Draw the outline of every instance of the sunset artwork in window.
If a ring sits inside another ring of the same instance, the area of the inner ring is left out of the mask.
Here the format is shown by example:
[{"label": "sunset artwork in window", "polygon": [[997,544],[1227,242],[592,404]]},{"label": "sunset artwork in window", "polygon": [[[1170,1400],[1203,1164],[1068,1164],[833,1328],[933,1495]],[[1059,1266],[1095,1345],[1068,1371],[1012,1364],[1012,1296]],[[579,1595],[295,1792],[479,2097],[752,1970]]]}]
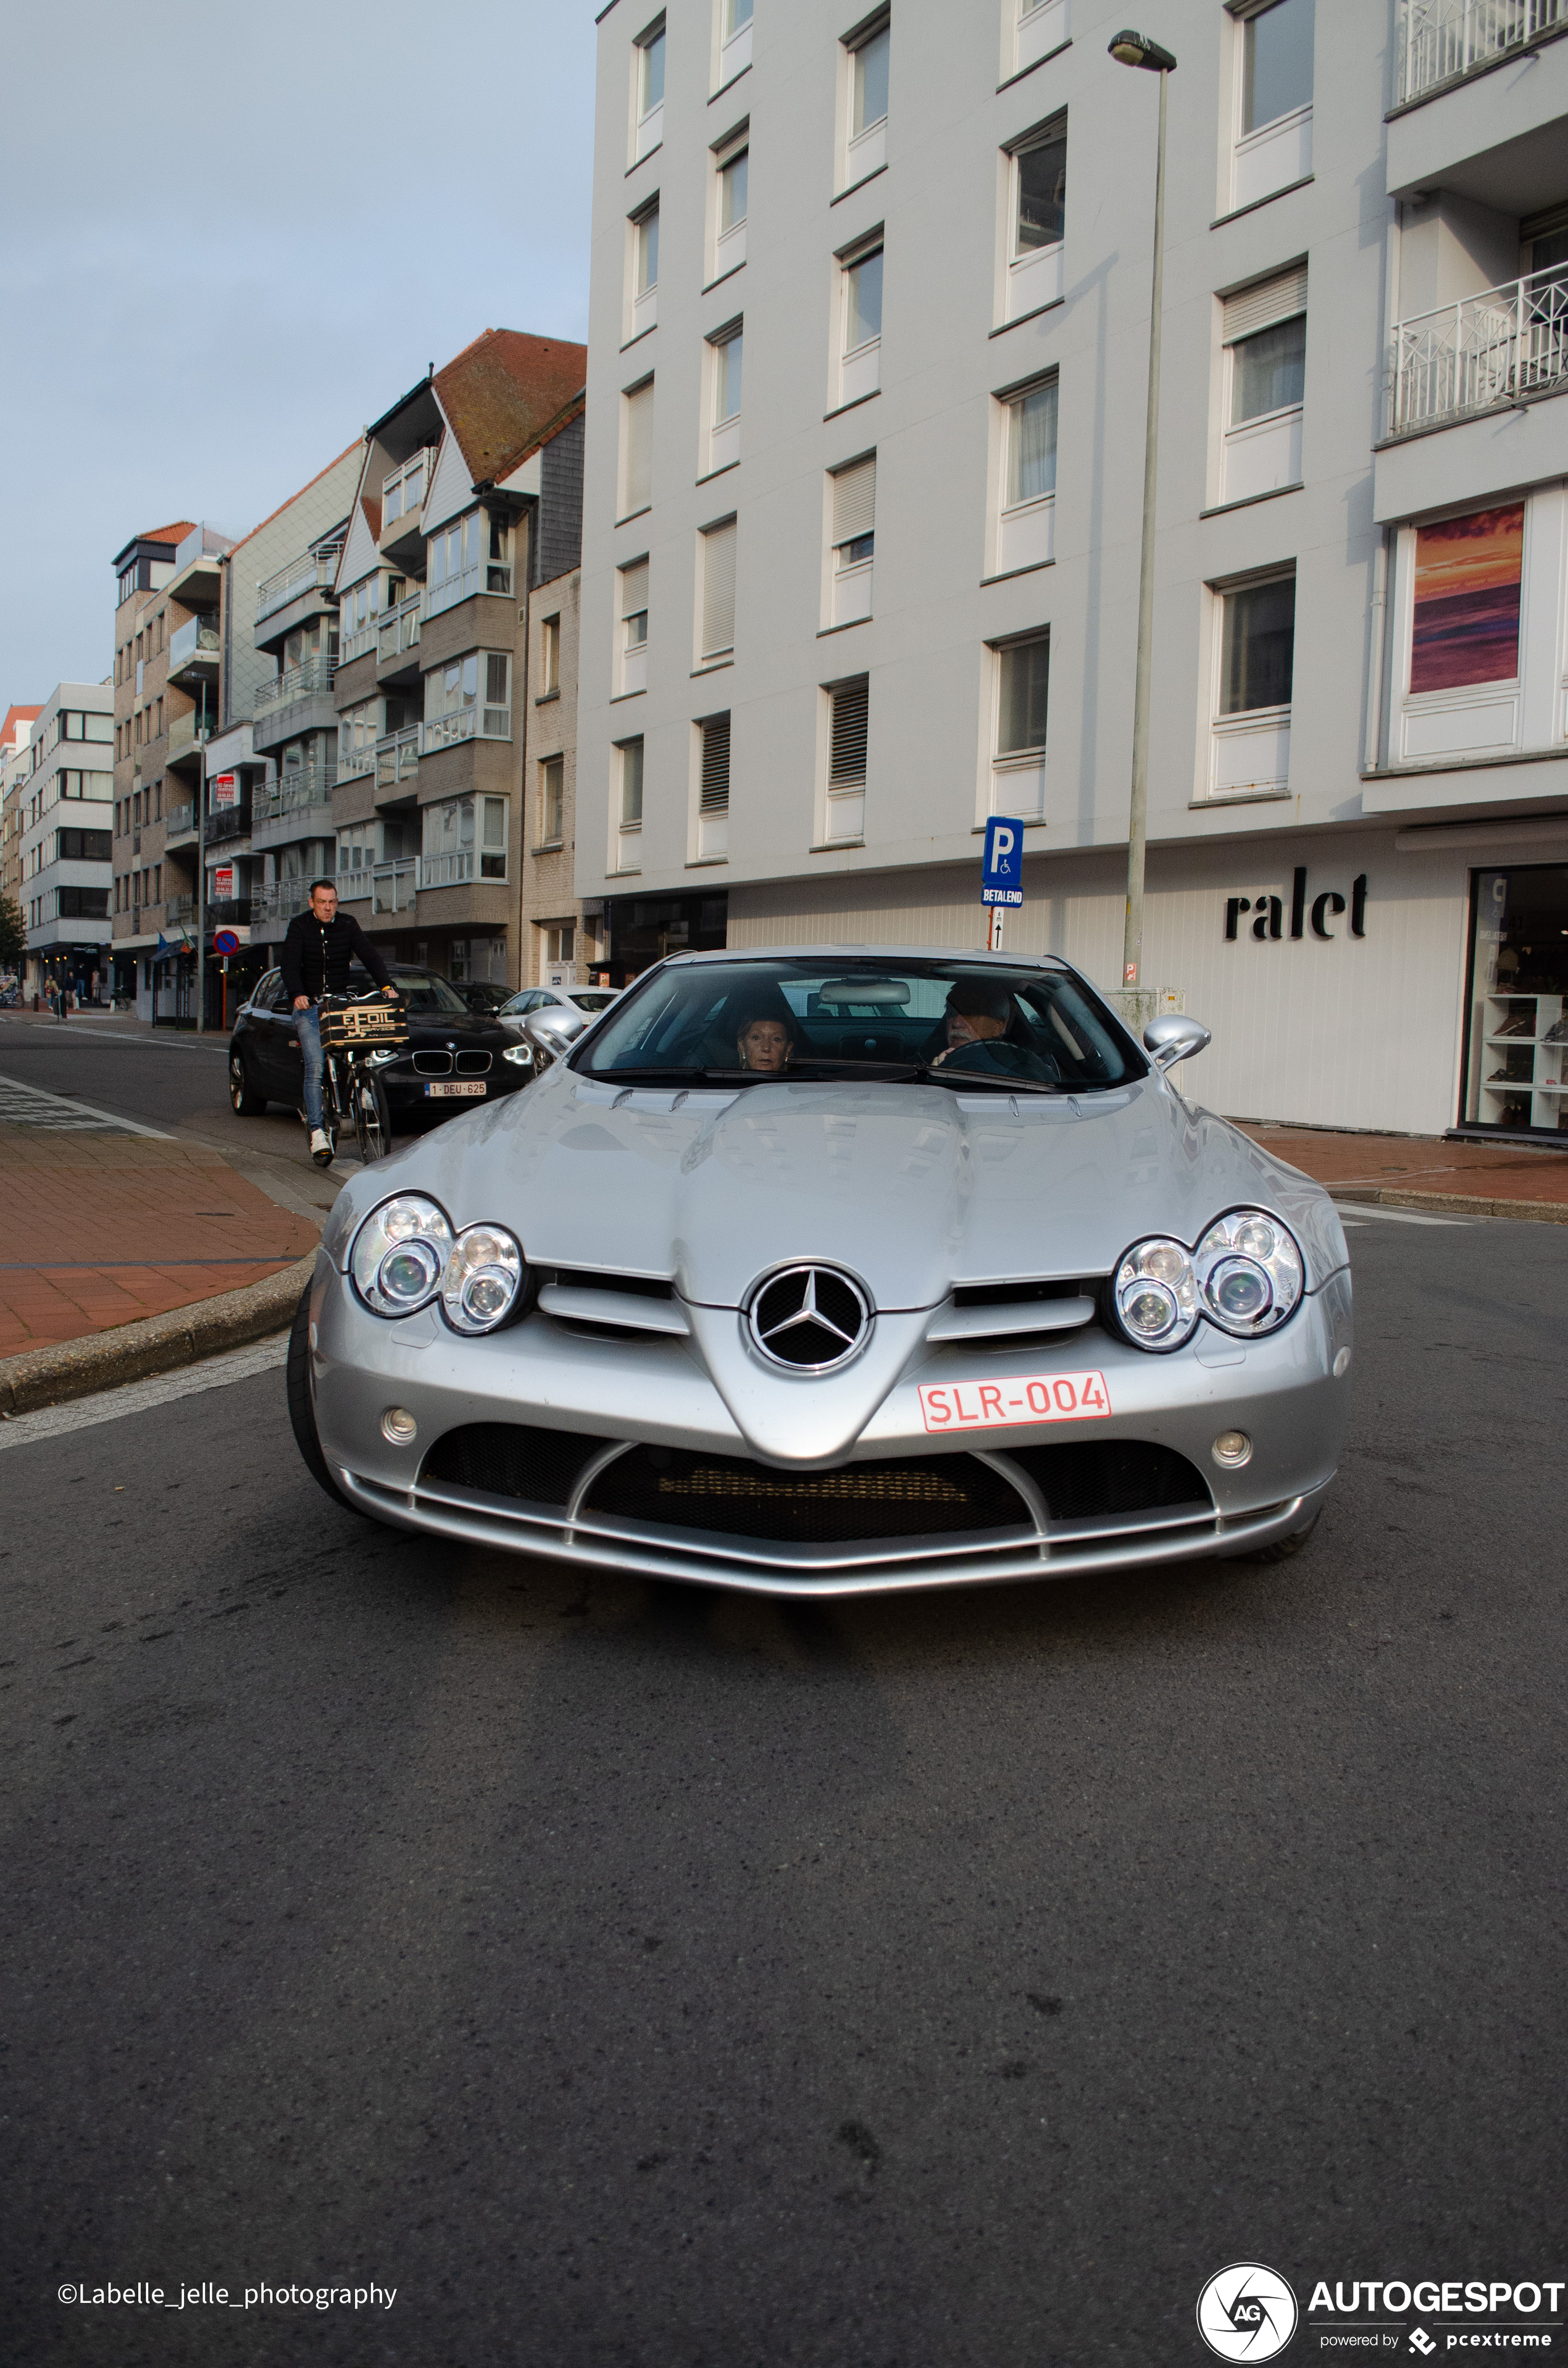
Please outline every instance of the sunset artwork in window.
[{"label": "sunset artwork in window", "polygon": [[1523,544],[1524,504],[1516,503],[1446,520],[1416,531],[1410,687],[1411,694],[1451,689],[1517,677]]}]

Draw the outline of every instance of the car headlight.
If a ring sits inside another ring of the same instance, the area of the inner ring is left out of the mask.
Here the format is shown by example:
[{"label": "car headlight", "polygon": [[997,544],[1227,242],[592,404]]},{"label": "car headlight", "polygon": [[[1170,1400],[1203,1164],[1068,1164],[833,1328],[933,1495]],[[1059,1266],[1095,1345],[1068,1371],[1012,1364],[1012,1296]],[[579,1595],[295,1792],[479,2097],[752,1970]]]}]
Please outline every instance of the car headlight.
[{"label": "car headlight", "polygon": [[508,1063],[520,1067],[531,1067],[534,1063],[534,1053],[530,1045],[525,1044],[512,1044],[504,1049],[503,1059]]},{"label": "car headlight", "polygon": [[382,1047],[369,1051],[366,1056],[366,1064],[370,1067],[380,1067],[398,1058],[400,1047]]},{"label": "car headlight", "polygon": [[1133,1246],[1120,1262],[1112,1283],[1112,1303],[1120,1330],[1135,1347],[1164,1351],[1181,1346],[1195,1330],[1201,1313],[1192,1257],[1183,1245],[1170,1238],[1156,1237]]},{"label": "car headlight", "polygon": [[1240,1338],[1261,1338],[1278,1329],[1292,1315],[1303,1292],[1303,1265],[1300,1250],[1290,1233],[1277,1219],[1260,1211],[1233,1211],[1215,1222],[1199,1243],[1194,1256],[1204,1315],[1226,1332]]},{"label": "car headlight", "polygon": [[495,1225],[477,1224],[464,1229],[449,1253],[440,1283],[444,1314],[455,1330],[469,1336],[494,1331],[517,1311],[526,1270],[520,1247],[508,1231]]},{"label": "car headlight", "polygon": [[383,1203],[364,1221],[354,1240],[349,1263],[355,1287],[365,1304],[379,1315],[391,1318],[407,1315],[428,1304],[437,1293],[453,1244],[452,1227],[439,1206],[423,1195],[404,1194]]}]

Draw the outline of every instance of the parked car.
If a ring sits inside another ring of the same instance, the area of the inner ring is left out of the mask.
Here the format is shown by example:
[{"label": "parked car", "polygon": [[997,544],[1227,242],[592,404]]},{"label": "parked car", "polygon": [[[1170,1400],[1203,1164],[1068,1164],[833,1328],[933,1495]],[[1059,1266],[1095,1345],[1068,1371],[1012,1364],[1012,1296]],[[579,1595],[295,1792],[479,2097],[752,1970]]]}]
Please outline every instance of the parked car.
[{"label": "parked car", "polygon": [[825,949],[677,956],[646,973],[572,1044],[555,1011],[529,1016],[540,1075],[527,1097],[467,1116],[383,1168],[353,1175],[335,1201],[289,1352],[290,1413],[305,1460],[331,1495],[390,1525],[626,1572],[804,1597],[1107,1571],[1219,1554],[1285,1558],[1305,1543],[1334,1476],[1346,1424],[1353,1316],[1346,1235],[1324,1190],[1177,1092],[1170,1069],[1210,1042],[1199,1023],[1173,1014],[1151,1023],[1141,1049],[1106,1002],[1064,962],[944,952]]},{"label": "parked car", "polygon": [[537,986],[524,989],[503,1003],[498,1015],[519,1041],[522,1036],[521,1021],[531,1013],[557,1007],[595,1019],[618,999],[622,990],[585,985],[567,989],[550,986]]},{"label": "parked car", "polygon": [[[447,981],[428,972],[391,964],[391,973],[408,1012],[410,1039],[407,1049],[370,1054],[385,1088],[393,1126],[408,1128],[422,1117],[443,1117],[475,1102],[488,1102],[516,1093],[533,1077],[533,1055],[519,1064],[516,1039],[495,1018],[471,1013]],[[261,1114],[271,1101],[296,1109],[302,1104],[303,1071],[293,1012],[278,969],[265,973],[237,1014],[230,1042],[228,1071],[231,1104],[239,1116]],[[373,982],[358,966],[350,973],[351,992],[369,992]]]},{"label": "parked car", "polygon": [[487,1016],[497,1014],[508,999],[506,989],[486,982],[449,982],[469,1010]]}]

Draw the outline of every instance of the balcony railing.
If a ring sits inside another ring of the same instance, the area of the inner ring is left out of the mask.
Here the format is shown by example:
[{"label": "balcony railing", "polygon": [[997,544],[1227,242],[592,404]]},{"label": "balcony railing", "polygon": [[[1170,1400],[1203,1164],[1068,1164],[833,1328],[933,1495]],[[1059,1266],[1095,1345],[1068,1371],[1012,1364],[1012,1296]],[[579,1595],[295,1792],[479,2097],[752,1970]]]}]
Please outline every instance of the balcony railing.
[{"label": "balcony railing", "polygon": [[336,660],[317,656],[281,672],[271,681],[264,684],[256,692],[253,707],[253,717],[258,720],[274,709],[310,698],[331,689],[336,668]]},{"label": "balcony railing", "polygon": [[165,926],[174,925],[191,920],[196,913],[196,900],[194,894],[183,894],[165,898],[164,905]]},{"label": "balcony railing", "polygon": [[309,898],[309,882],[302,878],[269,882],[264,884],[251,900],[252,919],[286,922],[307,908]]},{"label": "balcony railing", "polygon": [[170,759],[205,744],[211,737],[212,724],[209,718],[198,708],[175,718],[168,727],[167,752]]},{"label": "balcony railing", "polygon": [[412,782],[416,780],[420,750],[420,726],[415,725],[379,740],[376,745],[376,778],[378,792],[393,787],[405,780]]},{"label": "balcony railing", "polygon": [[256,825],[284,820],[291,815],[330,807],[336,773],[335,767],[312,763],[290,769],[255,792],[253,813]]},{"label": "balcony railing", "polygon": [[196,825],[196,809],[194,803],[186,803],[169,808],[165,817],[165,846],[194,831]]},{"label": "balcony railing", "polygon": [[172,677],[187,666],[197,662],[216,666],[220,653],[220,635],[217,622],[199,617],[193,617],[171,633],[168,643],[168,674]]},{"label": "balcony railing", "polygon": [[360,778],[374,772],[376,766],[376,748],[373,742],[352,747],[344,746],[344,734],[340,725],[337,778],[341,781]]},{"label": "balcony railing", "polygon": [[510,597],[513,572],[508,564],[493,562],[476,562],[433,584],[426,583],[423,596],[424,613],[427,620],[483,591]]},{"label": "balcony railing", "polygon": [[419,643],[423,594],[421,589],[394,608],[384,612],[380,620],[377,645],[379,664],[384,664]]},{"label": "balcony railing", "polygon": [[369,868],[361,867],[354,870],[340,870],[336,875],[336,886],[340,902],[358,901],[369,898],[372,894],[372,873]]},{"label": "balcony railing", "polygon": [[204,916],[205,925],[210,928],[232,923],[247,924],[252,916],[253,900],[245,897],[212,897],[206,902]]},{"label": "balcony railing", "polygon": [[1539,37],[1568,24],[1568,0],[1403,0],[1399,41],[1399,100],[1403,105],[1443,85],[1479,71]]},{"label": "balcony railing", "polygon": [[338,665],[345,666],[376,649],[378,639],[378,618],[373,614],[366,624],[350,632],[341,632]]},{"label": "balcony railing", "polygon": [[317,542],[267,578],[257,583],[256,622],[312,591],[329,589],[335,580],[343,545],[342,537]]},{"label": "balcony railing", "polygon": [[434,468],[436,450],[432,447],[423,449],[413,455],[397,470],[383,478],[382,497],[382,533],[400,518],[416,513],[422,508]]},{"label": "balcony railing", "polygon": [[419,859],[409,857],[376,865],[372,873],[373,915],[393,915],[414,909],[418,883]]},{"label": "balcony railing", "polygon": [[509,708],[474,708],[462,710],[444,716],[426,720],[424,725],[424,753],[429,755],[476,736],[506,740],[511,737]]},{"label": "balcony railing", "polygon": [[475,850],[468,848],[425,856],[420,860],[420,885],[422,889],[442,888],[472,882],[478,876]]},{"label": "balcony railing", "polygon": [[1568,272],[1540,273],[1467,298],[1397,324],[1392,359],[1391,433],[1450,421],[1547,391],[1568,380]]},{"label": "balcony railing", "polygon": [[235,805],[213,809],[207,816],[204,837],[207,847],[211,848],[232,838],[247,835],[251,827],[252,814],[249,805]]}]

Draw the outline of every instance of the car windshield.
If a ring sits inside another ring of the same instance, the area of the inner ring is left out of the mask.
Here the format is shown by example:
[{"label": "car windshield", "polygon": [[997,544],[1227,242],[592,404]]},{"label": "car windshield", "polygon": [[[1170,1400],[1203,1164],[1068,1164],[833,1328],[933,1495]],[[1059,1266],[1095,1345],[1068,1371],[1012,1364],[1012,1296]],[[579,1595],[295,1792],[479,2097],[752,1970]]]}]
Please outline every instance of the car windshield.
[{"label": "car windshield", "polygon": [[571,1000],[581,1009],[589,1013],[599,1013],[618,998],[615,990],[574,990],[571,996]]},{"label": "car windshield", "polygon": [[437,1012],[462,1015],[467,1013],[468,1006],[445,980],[431,974],[400,971],[392,973],[392,983],[411,1013]]},{"label": "car windshield", "polygon": [[712,1078],[744,1083],[781,1077],[915,1078],[964,1087],[982,1082],[1017,1090],[1089,1090],[1112,1087],[1146,1073],[1147,1064],[1118,1022],[1071,973],[938,957],[914,960],[826,956],[677,964],[659,969],[624,995],[615,1014],[572,1061],[572,1067],[596,1078],[672,1082]]}]

